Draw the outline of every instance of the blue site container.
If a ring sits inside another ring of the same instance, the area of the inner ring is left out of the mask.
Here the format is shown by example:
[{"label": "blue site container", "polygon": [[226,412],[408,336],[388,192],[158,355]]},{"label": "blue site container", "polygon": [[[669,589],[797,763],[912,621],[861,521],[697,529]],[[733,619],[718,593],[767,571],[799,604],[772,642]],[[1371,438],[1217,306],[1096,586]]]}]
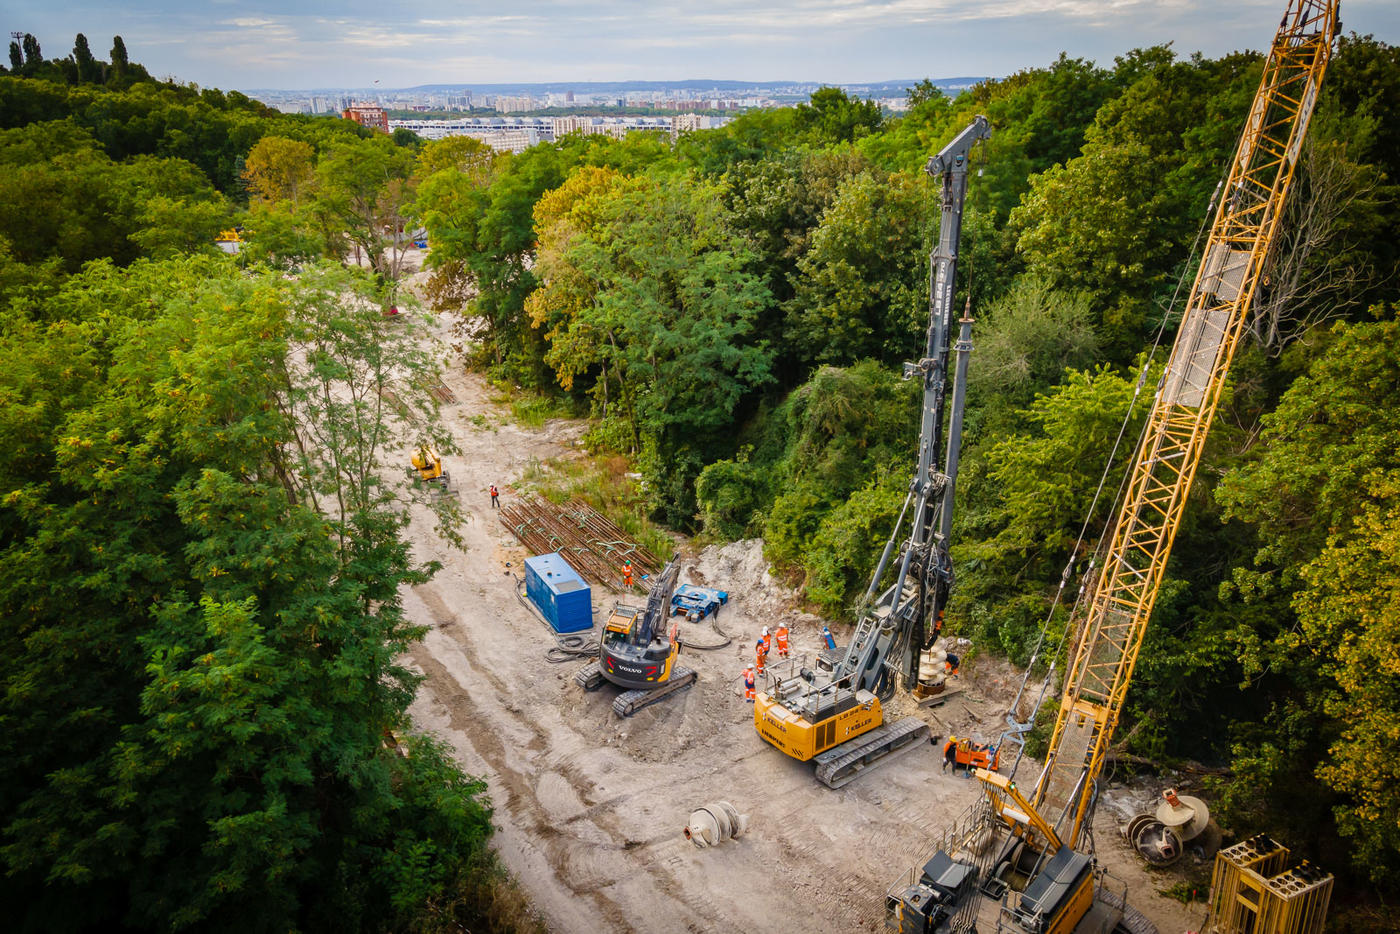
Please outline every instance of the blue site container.
[{"label": "blue site container", "polygon": [[593,625],[590,588],[559,554],[553,553],[525,559],[527,594],[554,630],[558,633],[572,633],[591,629]]}]

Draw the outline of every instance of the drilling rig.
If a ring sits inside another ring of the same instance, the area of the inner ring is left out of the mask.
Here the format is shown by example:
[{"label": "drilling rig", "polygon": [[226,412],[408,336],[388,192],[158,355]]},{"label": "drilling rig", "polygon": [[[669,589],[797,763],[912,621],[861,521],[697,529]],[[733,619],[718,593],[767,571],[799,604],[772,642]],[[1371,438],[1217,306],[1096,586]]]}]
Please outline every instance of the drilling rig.
[{"label": "drilling rig", "polygon": [[[968,359],[971,349],[970,318],[961,319],[946,458],[939,464],[948,379],[949,341],[959,239],[971,149],[990,134],[987,118],[979,116],[928,163],[926,171],[941,182],[940,237],[930,263],[930,318],[924,359],[904,366],[905,379],[922,376],[924,388],[918,465],[895,528],[882,553],[862,603],[867,607],[845,652],[826,670],[802,670],[757,693],[754,726],[766,741],[799,761],[816,760],[818,780],[834,789],[848,783],[877,761],[914,747],[929,736],[928,726],[916,716],[885,724],[881,702],[892,696],[901,675],[911,683],[917,681],[919,656],[937,634],[952,578],[948,549]],[[894,581],[871,603],[899,546]],[[926,620],[933,620],[931,637],[926,638]]]},{"label": "drilling rig", "polygon": [[[1043,770],[1029,789],[1022,790],[1012,777],[976,770],[986,796],[970,817],[947,831],[932,859],[897,882],[886,895],[887,926],[904,934],[995,929],[1031,934],[1142,929],[1093,859],[1090,826],[1098,794],[1098,782],[1205,442],[1271,246],[1339,26],[1336,0],[1292,0],[1275,36],[1227,177],[1217,191],[1214,218],[1174,345],[1134,459],[1098,577],[1066,667],[1059,707]],[[1315,928],[1270,926],[1268,932],[1311,932]]]}]

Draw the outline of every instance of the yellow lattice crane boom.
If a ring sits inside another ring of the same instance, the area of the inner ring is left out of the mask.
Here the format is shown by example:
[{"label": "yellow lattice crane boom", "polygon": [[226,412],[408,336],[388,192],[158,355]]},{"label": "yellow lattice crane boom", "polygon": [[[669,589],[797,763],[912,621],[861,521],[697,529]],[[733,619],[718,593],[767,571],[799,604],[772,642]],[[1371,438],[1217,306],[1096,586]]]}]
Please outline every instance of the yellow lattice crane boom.
[{"label": "yellow lattice crane boom", "polygon": [[1070,659],[1045,770],[1031,800],[1035,808],[1071,847],[1079,843],[1097,780],[1128,689],[1149,616],[1154,605],[1197,466],[1275,234],[1338,27],[1336,0],[1293,0],[1274,40],[1224,188],[1167,369],[1154,401],[1096,587]]},{"label": "yellow lattice crane boom", "polygon": [[888,921],[903,934],[972,930],[995,919],[996,928],[1038,934],[1117,929],[1137,930],[1122,897],[1111,892],[1083,846],[1099,779],[1202,452],[1272,244],[1339,25],[1337,0],[1291,0],[1272,44],[1228,176],[1217,193],[1218,205],[1168,364],[1154,400],[1093,590],[1067,665],[1061,699],[1044,769],[1028,795],[1012,779],[978,769],[986,804],[949,828],[933,858],[895,883],[887,894]]}]

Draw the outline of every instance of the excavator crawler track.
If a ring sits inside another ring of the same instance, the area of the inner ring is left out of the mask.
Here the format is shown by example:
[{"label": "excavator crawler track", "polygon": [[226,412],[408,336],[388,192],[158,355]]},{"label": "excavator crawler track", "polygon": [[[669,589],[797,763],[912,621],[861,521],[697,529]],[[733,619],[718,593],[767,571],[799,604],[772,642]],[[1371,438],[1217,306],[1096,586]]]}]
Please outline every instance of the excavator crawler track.
[{"label": "excavator crawler track", "polygon": [[682,667],[677,667],[665,683],[655,688],[647,690],[630,690],[619,694],[612,704],[613,711],[619,717],[627,718],[642,708],[688,688],[694,684],[697,679],[696,671]]},{"label": "excavator crawler track", "polygon": [[594,691],[603,685],[606,679],[602,673],[599,663],[595,661],[584,666],[577,671],[574,677],[575,682],[587,691]]},{"label": "excavator crawler track", "polygon": [[910,717],[891,724],[886,724],[814,757],[817,779],[830,788],[840,788],[877,763],[914,748],[927,740],[930,734],[928,725],[918,718]]}]

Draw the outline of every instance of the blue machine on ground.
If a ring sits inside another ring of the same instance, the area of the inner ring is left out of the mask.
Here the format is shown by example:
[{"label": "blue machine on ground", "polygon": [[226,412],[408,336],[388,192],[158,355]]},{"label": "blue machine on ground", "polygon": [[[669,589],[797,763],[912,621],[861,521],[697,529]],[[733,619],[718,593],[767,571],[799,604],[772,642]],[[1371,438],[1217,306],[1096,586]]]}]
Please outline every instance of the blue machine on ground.
[{"label": "blue machine on ground", "polygon": [[727,603],[728,595],[726,591],[698,587],[684,583],[677,588],[671,600],[672,614],[683,613],[689,621],[696,622],[717,611],[719,607]]},{"label": "blue machine on ground", "polygon": [[590,588],[557,552],[528,558],[525,562],[526,593],[556,633],[571,633],[591,630],[593,623]]}]

